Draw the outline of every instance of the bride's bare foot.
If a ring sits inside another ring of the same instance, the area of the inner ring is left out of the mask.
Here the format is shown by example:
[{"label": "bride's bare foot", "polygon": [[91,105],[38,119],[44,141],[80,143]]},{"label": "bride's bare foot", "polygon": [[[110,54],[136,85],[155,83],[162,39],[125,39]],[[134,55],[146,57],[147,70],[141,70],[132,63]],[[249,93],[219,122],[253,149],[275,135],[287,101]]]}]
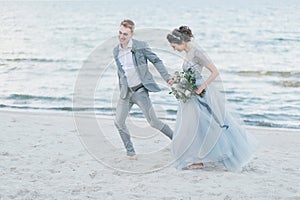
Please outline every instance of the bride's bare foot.
[{"label": "bride's bare foot", "polygon": [[192,164],[191,164],[184,168],[185,169],[190,170],[195,169],[199,169],[203,168],[204,164],[203,166],[203,163],[194,163]]}]

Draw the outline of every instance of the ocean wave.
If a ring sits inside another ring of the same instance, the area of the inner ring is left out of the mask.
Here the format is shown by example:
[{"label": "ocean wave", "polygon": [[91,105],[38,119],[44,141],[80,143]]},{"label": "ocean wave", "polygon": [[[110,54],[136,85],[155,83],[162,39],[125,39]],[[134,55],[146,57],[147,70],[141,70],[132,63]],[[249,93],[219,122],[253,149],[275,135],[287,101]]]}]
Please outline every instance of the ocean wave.
[{"label": "ocean wave", "polygon": [[5,60],[3,61],[12,62],[31,62],[48,63],[62,63],[71,62],[75,62],[75,61],[63,59],[56,59],[40,58],[7,58],[2,60]]},{"label": "ocean wave", "polygon": [[246,70],[244,71],[238,71],[234,73],[237,73],[238,75],[249,76],[268,76],[285,77],[291,77],[300,78],[300,72],[283,71],[258,71]]},{"label": "ocean wave", "polygon": [[94,112],[97,114],[111,113],[115,111],[115,109],[113,108],[101,108],[83,107],[64,106],[62,107],[46,107],[28,106],[9,105],[4,104],[0,104],[0,108],[20,109],[25,110],[37,110],[62,111],[82,112]]},{"label": "ocean wave", "polygon": [[74,107],[52,107],[48,108],[44,107],[25,106],[18,106],[10,105],[0,104],[0,108],[16,109],[19,110],[45,110],[52,111],[50,110],[55,111],[75,111],[75,110],[80,111],[84,111],[93,110],[91,109],[84,108],[78,109],[80,108],[76,109],[72,108]]},{"label": "ocean wave", "polygon": [[290,38],[274,38],[275,41],[282,41],[285,42],[283,41],[296,42],[300,42],[300,39]]},{"label": "ocean wave", "polygon": [[266,127],[277,128],[283,128],[296,129],[300,129],[300,123],[299,125],[295,124],[297,125],[289,124],[284,124],[273,122],[262,121],[252,120],[244,120],[245,123],[249,125],[256,126]]},{"label": "ocean wave", "polygon": [[177,114],[177,110],[169,109],[166,110],[166,111],[168,115],[176,115]]},{"label": "ocean wave", "polygon": [[24,94],[13,94],[9,95],[6,99],[9,100],[35,100],[52,101],[72,101],[72,99],[71,98],[63,97],[56,97],[44,96],[40,96]]},{"label": "ocean wave", "polygon": [[[41,111],[70,112],[92,113],[96,115],[111,116],[115,116],[115,108],[104,108],[100,107],[96,108],[86,107],[74,107],[70,106],[58,107],[42,107],[26,106],[22,106],[10,105],[0,104],[0,109],[19,110],[30,110]],[[254,126],[268,127],[277,128],[283,128],[300,129],[300,124],[295,123],[295,121],[292,123],[286,122],[288,123],[280,123],[280,120],[271,120],[275,117],[271,117],[264,114],[250,114],[246,115],[242,115],[244,119],[243,122],[247,125]],[[167,112],[171,112],[167,116],[159,117],[162,120],[176,121],[176,110],[170,110]],[[134,112],[130,112],[130,116],[137,118],[144,118],[143,113],[138,111]],[[296,119],[298,115],[285,115],[280,117],[282,118],[291,119],[292,116]],[[284,122],[286,120],[281,120]]]},{"label": "ocean wave", "polygon": [[274,82],[275,85],[277,85],[285,87],[291,87],[296,88],[300,87],[300,82],[298,81],[281,81],[277,82]]},{"label": "ocean wave", "polygon": [[3,72],[0,72],[2,74],[6,74],[12,72],[10,71],[15,71],[20,69],[22,68],[14,66],[9,68],[6,67],[2,69],[4,69]]}]

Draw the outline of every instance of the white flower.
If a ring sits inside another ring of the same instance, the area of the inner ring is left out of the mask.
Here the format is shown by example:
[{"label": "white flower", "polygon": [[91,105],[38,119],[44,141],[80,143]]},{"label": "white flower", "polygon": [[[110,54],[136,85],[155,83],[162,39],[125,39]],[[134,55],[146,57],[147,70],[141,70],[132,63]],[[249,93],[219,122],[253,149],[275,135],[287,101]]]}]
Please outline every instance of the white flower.
[{"label": "white flower", "polygon": [[173,84],[171,88],[174,89],[175,89],[179,86],[177,84]]},{"label": "white flower", "polygon": [[180,83],[185,84],[187,83],[187,80],[183,77],[180,79]]},{"label": "white flower", "polygon": [[184,94],[187,96],[190,96],[192,94],[189,90],[185,90]]}]

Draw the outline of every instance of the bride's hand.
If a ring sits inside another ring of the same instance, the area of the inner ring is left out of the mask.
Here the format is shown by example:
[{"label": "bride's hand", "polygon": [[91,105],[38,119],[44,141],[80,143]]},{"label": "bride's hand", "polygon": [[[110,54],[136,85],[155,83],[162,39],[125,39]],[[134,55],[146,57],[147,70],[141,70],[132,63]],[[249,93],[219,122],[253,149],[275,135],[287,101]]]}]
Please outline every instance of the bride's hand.
[{"label": "bride's hand", "polygon": [[201,86],[199,86],[198,90],[195,91],[196,94],[199,94],[205,89],[202,84]]},{"label": "bride's hand", "polygon": [[168,83],[171,87],[174,83],[174,82],[173,78],[170,78],[168,81]]}]

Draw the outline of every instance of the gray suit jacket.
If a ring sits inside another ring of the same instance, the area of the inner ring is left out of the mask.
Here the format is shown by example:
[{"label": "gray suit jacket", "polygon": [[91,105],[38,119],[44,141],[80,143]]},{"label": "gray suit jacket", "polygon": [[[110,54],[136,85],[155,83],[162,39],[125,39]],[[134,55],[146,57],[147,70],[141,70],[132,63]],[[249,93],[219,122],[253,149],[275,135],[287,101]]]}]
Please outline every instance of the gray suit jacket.
[{"label": "gray suit jacket", "polygon": [[[140,79],[141,79],[142,83],[147,90],[151,92],[157,92],[161,90],[154,80],[152,75],[149,70],[148,65],[148,60],[153,64],[160,74],[166,82],[170,77],[170,75],[167,71],[162,61],[158,57],[149,47],[146,42],[136,40],[132,38],[132,50],[133,62],[137,70]],[[122,69],[122,65],[118,58],[119,50],[119,45],[114,48],[113,52],[114,58],[118,68],[118,72],[120,91],[120,96],[122,99],[126,98],[128,90],[128,85],[124,70]]]}]

